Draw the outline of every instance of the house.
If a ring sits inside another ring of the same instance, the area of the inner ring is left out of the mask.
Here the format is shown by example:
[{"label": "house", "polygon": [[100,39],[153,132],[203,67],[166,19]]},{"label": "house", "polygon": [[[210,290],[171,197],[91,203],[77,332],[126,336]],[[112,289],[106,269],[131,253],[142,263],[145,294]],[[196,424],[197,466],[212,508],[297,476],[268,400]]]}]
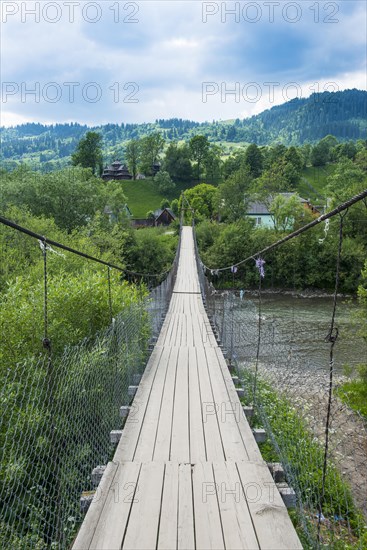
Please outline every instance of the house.
[{"label": "house", "polygon": [[154,219],[144,218],[133,218],[135,219],[131,219],[131,224],[133,228],[138,229],[148,227],[153,227],[154,225]]},{"label": "house", "polygon": [[[274,227],[274,219],[271,211],[269,211],[268,207],[271,203],[271,197],[269,197],[269,202],[268,200],[266,205],[265,202],[259,201],[254,201],[249,203],[248,209],[247,216],[255,221],[255,226],[273,229]],[[309,202],[311,201],[299,197],[300,204],[303,204],[304,208],[308,210],[313,214],[320,214],[320,211]],[[286,193],[278,193],[286,199],[288,199],[295,195],[295,193],[288,192]]]},{"label": "house", "polygon": [[[118,221],[115,213],[113,212],[111,207],[107,205],[104,209],[104,213],[109,219],[109,223],[114,223]],[[124,216],[125,217],[129,219],[132,217],[132,213],[127,204],[125,203],[121,209],[120,211]]]},{"label": "house", "polygon": [[162,225],[166,226],[171,224],[176,218],[173,212],[170,208],[165,208],[163,209],[159,209],[154,212],[154,224],[155,226]]},{"label": "house", "polygon": [[170,225],[174,220],[175,222],[176,217],[172,210],[168,208],[158,209],[152,214],[154,215],[150,218],[140,219],[135,219],[131,220],[132,225],[136,228],[149,227],[162,226],[160,225],[166,226]]},{"label": "house", "polygon": [[110,166],[106,166],[101,176],[104,181],[115,180],[131,180],[132,176],[129,172],[127,167],[118,160],[115,160]]}]

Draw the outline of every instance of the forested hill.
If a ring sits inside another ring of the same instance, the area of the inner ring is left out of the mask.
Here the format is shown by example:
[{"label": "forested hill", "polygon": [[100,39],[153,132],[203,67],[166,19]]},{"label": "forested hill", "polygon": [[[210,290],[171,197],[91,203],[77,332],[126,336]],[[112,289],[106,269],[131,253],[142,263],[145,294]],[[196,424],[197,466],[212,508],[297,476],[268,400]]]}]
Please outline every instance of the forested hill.
[{"label": "forested hill", "polygon": [[[119,122],[93,127],[103,134],[105,160],[109,161],[114,157],[123,157],[123,150],[125,142],[133,138],[141,137],[154,131],[160,131],[166,140],[188,140],[195,134],[205,134],[211,141],[222,143],[244,142],[262,145],[281,143],[285,145],[300,145],[306,142],[315,143],[328,134],[334,135],[339,141],[359,139],[366,139],[367,92],[354,89],[340,92],[326,92],[311,95],[308,99],[296,99],[274,107],[250,118],[227,121],[217,121],[201,123],[181,119],[157,120],[153,123],[137,124],[128,124]],[[11,168],[20,162],[28,162],[35,167],[41,165],[46,169],[58,168],[66,165],[79,140],[90,127],[76,123],[46,126],[38,123],[29,123],[10,128],[1,128],[2,143],[1,160],[4,168]]]},{"label": "forested hill", "polygon": [[314,94],[306,99],[296,99],[275,107],[245,121],[244,128],[245,132],[250,126],[254,132],[251,141],[264,145],[279,141],[287,145],[301,145],[306,142],[315,142],[330,134],[335,136],[339,140],[366,139],[367,131],[367,92],[354,89],[341,92]]}]

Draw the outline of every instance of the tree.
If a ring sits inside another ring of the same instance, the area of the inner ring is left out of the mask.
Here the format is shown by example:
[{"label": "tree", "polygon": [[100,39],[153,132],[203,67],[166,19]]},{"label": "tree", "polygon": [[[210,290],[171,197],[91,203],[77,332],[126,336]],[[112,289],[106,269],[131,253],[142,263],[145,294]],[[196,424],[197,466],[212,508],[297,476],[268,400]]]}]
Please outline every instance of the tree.
[{"label": "tree", "polygon": [[22,167],[12,172],[0,181],[0,194],[4,208],[9,205],[25,206],[36,216],[53,217],[59,227],[70,231],[79,226],[87,224],[97,210],[101,210],[106,204],[105,188],[100,179],[92,175],[92,171],[78,166],[45,174],[36,173]]},{"label": "tree", "polygon": [[304,164],[303,158],[298,148],[297,148],[293,146],[289,147],[284,156],[285,161],[293,165],[296,175],[300,175],[301,172]]},{"label": "tree", "polygon": [[162,170],[158,172],[154,178],[154,183],[157,187],[160,193],[166,195],[164,194],[168,194],[171,192],[175,189],[175,185],[171,179],[169,173]]},{"label": "tree", "polygon": [[[131,245],[126,251],[126,265],[131,266],[134,271],[142,273],[154,273],[159,274],[170,268],[174,258],[177,241],[177,237],[162,235],[160,231],[153,227],[138,231],[134,231]],[[147,214],[153,221],[154,217],[153,212]]]},{"label": "tree", "polygon": [[184,200],[180,196],[179,203],[179,211],[183,207],[189,214],[188,219],[191,219],[191,212],[187,205],[187,201],[195,214],[195,219],[201,219],[205,218],[209,219],[213,219],[214,217],[216,206],[216,200],[217,188],[211,185],[203,183],[195,186],[195,187],[185,190],[184,194],[187,200]]},{"label": "tree", "polygon": [[360,166],[349,159],[342,158],[336,166],[336,168],[333,174],[326,179],[328,183],[327,188],[328,195],[334,197],[337,202],[341,202],[362,191],[366,186],[366,175],[360,167]]},{"label": "tree", "polygon": [[153,175],[153,165],[157,163],[164,146],[165,140],[159,132],[154,132],[140,140],[140,148],[141,168],[144,174],[151,176]]},{"label": "tree", "polygon": [[105,203],[110,209],[113,216],[113,221],[121,223],[127,218],[125,210],[125,206],[127,200],[120,183],[116,181],[108,181],[105,185]]},{"label": "tree", "polygon": [[191,157],[197,164],[197,178],[200,182],[201,172],[201,168],[202,164],[208,153],[209,149],[209,142],[207,137],[202,135],[196,135],[190,139],[189,145],[191,153]]},{"label": "tree", "polygon": [[295,222],[299,220],[305,212],[304,208],[300,202],[300,198],[298,194],[294,194],[288,198],[278,193],[272,200],[270,207],[271,216],[274,222],[274,226],[277,231],[281,230],[282,231],[292,230]]},{"label": "tree", "polygon": [[[364,264],[364,268],[362,271],[362,281],[358,288],[358,296],[361,307],[360,316],[363,322],[363,327],[361,330],[363,338],[367,341],[367,259]],[[367,368],[365,373],[366,377],[366,385],[367,383]]]},{"label": "tree", "polygon": [[360,169],[366,173],[367,171],[367,148],[364,148],[359,151],[356,156],[355,163]]},{"label": "tree", "polygon": [[166,208],[170,208],[170,201],[167,199],[163,199],[161,202],[160,207],[162,210]]},{"label": "tree", "polygon": [[177,142],[173,142],[168,145],[163,163],[162,169],[168,172],[173,181],[190,182],[192,178],[192,165],[190,159],[190,148],[185,144],[179,146]]},{"label": "tree", "polygon": [[247,211],[249,192],[252,181],[252,176],[249,167],[246,165],[245,167],[237,171],[218,187],[218,210],[222,217],[229,222],[233,222],[245,217]]},{"label": "tree", "polygon": [[278,144],[268,149],[267,150],[265,156],[265,166],[266,168],[270,168],[274,163],[279,161],[282,157],[283,158],[287,150],[287,148],[282,144]]},{"label": "tree", "polygon": [[179,203],[178,199],[173,199],[171,203],[170,207],[174,214],[177,216],[179,212]]},{"label": "tree", "polygon": [[354,142],[351,141],[336,145],[332,151],[333,159],[338,160],[344,157],[347,158],[351,159],[355,159],[357,152],[357,148]]},{"label": "tree", "polygon": [[103,166],[102,143],[102,136],[97,132],[89,131],[79,142],[75,151],[72,155],[72,165],[75,166],[79,165],[85,168],[91,168],[94,174],[101,175]]},{"label": "tree", "polygon": [[265,202],[270,197],[275,195],[275,193],[283,192],[289,190],[288,180],[284,173],[284,166],[283,162],[275,162],[268,170],[264,171],[261,177],[255,180],[254,185],[254,194],[261,200]]},{"label": "tree", "polygon": [[311,144],[307,143],[305,143],[299,148],[298,149],[300,153],[303,160],[303,166],[301,167],[306,167],[309,163],[310,165],[311,149],[312,149]]},{"label": "tree", "polygon": [[206,180],[211,183],[215,183],[220,179],[221,175],[221,171],[222,159],[221,161],[222,148],[216,145],[211,144],[208,150],[206,157],[204,158],[205,174]]},{"label": "tree", "polygon": [[245,163],[249,166],[251,175],[256,178],[260,176],[262,172],[263,166],[263,156],[261,151],[256,144],[250,144],[246,150],[245,155]]},{"label": "tree", "polygon": [[133,180],[135,180],[138,172],[138,168],[140,160],[140,143],[138,139],[130,140],[126,146],[125,153],[125,157],[129,170],[133,177]]},{"label": "tree", "polygon": [[241,168],[245,166],[246,162],[246,152],[242,149],[236,149],[236,151],[226,158],[223,164],[223,174],[225,179],[226,179]]},{"label": "tree", "polygon": [[337,146],[338,142],[334,136],[329,135],[319,141],[319,143],[312,148],[311,155],[311,162],[313,166],[323,166],[330,160],[331,154],[332,149]]}]

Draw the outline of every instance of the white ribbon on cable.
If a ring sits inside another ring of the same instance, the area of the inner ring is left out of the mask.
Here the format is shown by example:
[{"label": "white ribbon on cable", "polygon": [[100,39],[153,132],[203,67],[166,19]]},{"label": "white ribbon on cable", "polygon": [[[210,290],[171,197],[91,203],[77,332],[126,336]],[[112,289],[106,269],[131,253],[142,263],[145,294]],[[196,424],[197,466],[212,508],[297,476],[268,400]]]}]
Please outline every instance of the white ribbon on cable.
[{"label": "white ribbon on cable", "polygon": [[327,236],[329,230],[330,222],[329,218],[325,220],[324,234],[325,234],[324,238],[320,238],[319,240],[319,244],[322,244],[325,240]]},{"label": "white ribbon on cable", "polygon": [[43,241],[39,240],[38,240],[40,247],[43,253],[46,250],[64,258],[65,258],[65,255],[62,253],[55,250],[49,245],[46,242],[46,245]]}]

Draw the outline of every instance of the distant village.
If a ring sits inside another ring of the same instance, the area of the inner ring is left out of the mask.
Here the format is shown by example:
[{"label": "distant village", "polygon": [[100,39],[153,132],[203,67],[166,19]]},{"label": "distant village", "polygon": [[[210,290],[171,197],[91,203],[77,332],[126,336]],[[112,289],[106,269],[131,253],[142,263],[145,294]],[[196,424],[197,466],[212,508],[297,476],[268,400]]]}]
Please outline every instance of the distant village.
[{"label": "distant village", "polygon": [[[177,218],[170,208],[158,209],[154,211],[152,216],[148,218],[133,218],[133,214],[126,203],[124,206],[124,213],[130,220],[133,227],[138,228],[146,227],[167,226],[171,224]],[[131,180],[133,177],[126,165],[117,160],[116,160],[109,166],[105,166],[101,177],[104,181],[117,180]],[[109,218],[112,223],[113,220],[113,212],[107,205],[104,212]],[[160,170],[160,164],[157,163],[152,166],[153,176]],[[139,173],[136,179],[139,180],[145,179],[145,175]]]},{"label": "distant village", "polygon": [[[157,209],[153,213],[152,217],[139,219],[133,217],[133,213],[130,210],[127,204],[124,205],[125,214],[130,220],[133,227],[138,228],[145,227],[168,226],[177,218],[170,208]],[[274,228],[274,220],[268,205],[263,202],[257,201],[249,203],[248,217],[254,220],[255,226],[268,228],[270,229]],[[126,165],[116,160],[109,166],[106,165],[101,176],[104,181],[117,180],[131,180],[133,177]],[[300,197],[300,202],[305,209],[310,211],[313,215],[321,213],[310,201]],[[113,222],[113,214],[110,208],[107,206],[104,212]],[[160,169],[160,164],[157,163],[152,166],[154,176]],[[296,193],[286,192],[288,193],[278,193],[288,199]],[[140,180],[145,179],[145,174],[138,173],[136,180]]]}]

